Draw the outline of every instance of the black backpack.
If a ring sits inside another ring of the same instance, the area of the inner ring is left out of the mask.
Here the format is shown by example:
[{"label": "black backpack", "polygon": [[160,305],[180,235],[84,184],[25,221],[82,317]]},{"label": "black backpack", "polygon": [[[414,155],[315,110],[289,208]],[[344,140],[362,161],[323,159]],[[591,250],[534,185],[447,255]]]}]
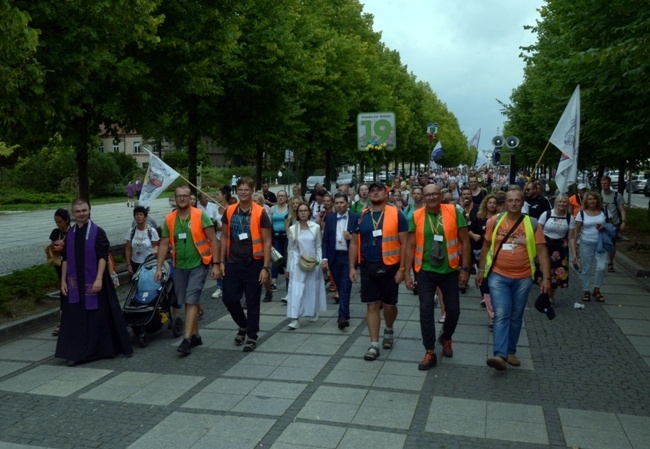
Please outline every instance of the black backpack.
[{"label": "black backpack", "polygon": [[[153,242],[152,237],[152,229],[148,224],[146,228],[149,240]],[[136,230],[136,226],[135,226],[131,228],[130,241],[132,241],[134,237]]]}]

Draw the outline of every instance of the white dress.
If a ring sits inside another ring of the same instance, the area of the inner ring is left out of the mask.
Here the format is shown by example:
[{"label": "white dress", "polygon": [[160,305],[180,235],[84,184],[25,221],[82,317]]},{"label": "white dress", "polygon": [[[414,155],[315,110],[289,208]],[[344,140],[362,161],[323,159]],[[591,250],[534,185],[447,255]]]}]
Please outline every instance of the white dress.
[{"label": "white dress", "polygon": [[[320,226],[310,222],[309,229],[301,230],[299,222],[290,227],[288,237],[288,265],[290,274],[287,301],[287,318],[313,317],[317,312],[326,311],[326,294],[322,270],[319,265],[312,272],[305,272],[299,266],[300,255],[316,258],[320,264],[322,258]],[[296,241],[296,232],[297,228],[300,232]]]}]

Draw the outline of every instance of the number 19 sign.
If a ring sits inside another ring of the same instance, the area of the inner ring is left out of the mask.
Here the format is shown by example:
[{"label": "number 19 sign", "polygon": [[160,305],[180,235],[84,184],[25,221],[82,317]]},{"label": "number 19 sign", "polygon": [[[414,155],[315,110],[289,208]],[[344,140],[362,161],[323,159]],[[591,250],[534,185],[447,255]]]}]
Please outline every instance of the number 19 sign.
[{"label": "number 19 sign", "polygon": [[370,113],[359,113],[357,122],[358,130],[358,149],[362,151],[368,151],[371,149],[379,149],[394,150],[396,146],[395,113],[391,112],[372,112]]}]

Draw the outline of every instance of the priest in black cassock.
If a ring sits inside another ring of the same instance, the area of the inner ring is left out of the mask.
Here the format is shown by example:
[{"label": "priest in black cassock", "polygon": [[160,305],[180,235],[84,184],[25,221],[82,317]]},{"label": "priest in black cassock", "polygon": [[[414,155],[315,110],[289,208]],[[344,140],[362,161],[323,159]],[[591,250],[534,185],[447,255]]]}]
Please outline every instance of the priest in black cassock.
[{"label": "priest in black cassock", "polygon": [[120,355],[131,356],[133,352],[127,327],[123,317],[115,289],[107,268],[109,249],[109,243],[105,231],[90,220],[90,206],[85,199],[75,199],[72,204],[72,213],[76,221],[75,225],[69,231],[65,250],[63,254],[61,288],[63,295],[67,295],[62,304],[61,330],[58,337],[55,356],[67,360],[68,367],[102,358],[110,358]]}]

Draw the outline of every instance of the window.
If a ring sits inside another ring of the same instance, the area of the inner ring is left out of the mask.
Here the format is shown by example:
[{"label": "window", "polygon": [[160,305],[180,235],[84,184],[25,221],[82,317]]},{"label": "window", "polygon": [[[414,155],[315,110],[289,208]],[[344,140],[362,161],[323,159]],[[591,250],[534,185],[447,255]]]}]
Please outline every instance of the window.
[{"label": "window", "polygon": [[120,152],[120,148],[119,144],[114,144],[113,147],[113,151],[114,153],[118,153]]},{"label": "window", "polygon": [[139,141],[135,141],[133,144],[133,150],[134,154],[140,154],[142,153],[141,142]]},{"label": "window", "polygon": [[101,145],[99,145],[98,148],[97,148],[100,153],[103,153],[104,152],[104,148],[103,144]]}]

